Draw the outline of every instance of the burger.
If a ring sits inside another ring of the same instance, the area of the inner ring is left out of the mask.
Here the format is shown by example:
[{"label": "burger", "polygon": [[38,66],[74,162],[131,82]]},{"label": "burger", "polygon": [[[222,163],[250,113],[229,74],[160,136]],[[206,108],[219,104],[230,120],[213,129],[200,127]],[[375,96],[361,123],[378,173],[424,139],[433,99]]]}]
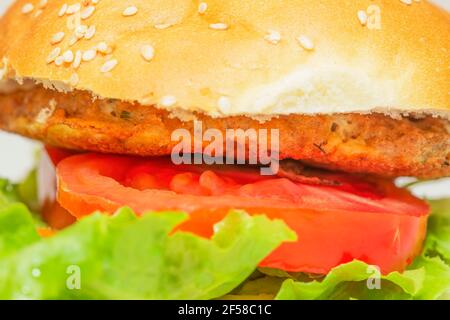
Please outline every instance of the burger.
[{"label": "burger", "polygon": [[[425,201],[395,182],[398,177],[414,177],[418,182],[450,176],[450,127],[449,90],[450,14],[425,1],[337,1],[139,0],[127,1],[99,0],[17,0],[0,21],[0,129],[44,142],[46,152],[40,157],[51,159],[56,175],[38,173],[17,186],[3,179],[0,184],[0,298],[8,299],[450,299],[450,200]],[[40,194],[46,194],[44,206],[36,206],[36,183]]]}]

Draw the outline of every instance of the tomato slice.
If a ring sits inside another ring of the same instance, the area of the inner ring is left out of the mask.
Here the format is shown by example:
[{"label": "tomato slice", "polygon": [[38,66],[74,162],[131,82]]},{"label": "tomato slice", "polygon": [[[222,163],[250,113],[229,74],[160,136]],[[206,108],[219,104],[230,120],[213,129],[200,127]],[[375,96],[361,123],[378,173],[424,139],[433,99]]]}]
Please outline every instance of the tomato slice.
[{"label": "tomato slice", "polygon": [[47,145],[46,144],[45,149],[46,151],[54,166],[55,165],[56,166],[59,162],[68,157],[77,154],[75,151],[59,148],[54,147]]},{"label": "tomato slice", "polygon": [[73,224],[77,219],[66,210],[56,201],[53,202],[49,202],[45,203],[42,209],[42,213],[41,214],[43,219],[51,229],[56,230],[60,230]]},{"label": "tomato slice", "polygon": [[169,158],[153,158],[149,159],[93,154],[71,156],[60,162],[57,168],[58,188],[58,202],[78,219],[97,210],[111,213],[123,206],[129,206],[139,214],[150,211],[179,210],[189,212],[190,218],[177,229],[189,231],[204,237],[212,237],[214,224],[222,220],[230,209],[243,209],[252,214],[264,214],[273,219],[282,219],[298,236],[298,241],[283,244],[260,263],[261,267],[277,268],[288,271],[324,274],[337,265],[357,259],[380,267],[383,273],[403,270],[420,251],[425,235],[429,208],[426,203],[410,195],[407,191],[396,188],[392,182],[380,179],[364,179],[346,174],[330,173],[321,173],[322,178],[338,182],[334,185],[307,184],[276,176],[260,176],[258,168],[231,166],[217,166],[173,165]]}]

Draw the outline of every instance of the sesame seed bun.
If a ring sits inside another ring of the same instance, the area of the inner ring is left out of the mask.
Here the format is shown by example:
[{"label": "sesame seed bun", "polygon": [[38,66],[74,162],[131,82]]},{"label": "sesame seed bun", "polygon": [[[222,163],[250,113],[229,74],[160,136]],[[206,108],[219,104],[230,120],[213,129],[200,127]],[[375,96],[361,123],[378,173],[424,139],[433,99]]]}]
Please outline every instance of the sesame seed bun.
[{"label": "sesame seed bun", "polygon": [[425,113],[450,118],[449,89],[450,15],[425,1],[371,0],[314,1],[306,0],[281,1],[277,0],[206,0],[204,5],[201,1],[184,0],[80,1],[80,5],[63,6],[66,1],[18,0],[0,22],[1,79],[31,79],[54,89],[65,91],[86,90],[95,96],[151,105],[171,111],[198,111],[214,117],[244,115],[252,117],[297,114],[367,113],[380,112],[395,115],[404,113],[415,114]]}]

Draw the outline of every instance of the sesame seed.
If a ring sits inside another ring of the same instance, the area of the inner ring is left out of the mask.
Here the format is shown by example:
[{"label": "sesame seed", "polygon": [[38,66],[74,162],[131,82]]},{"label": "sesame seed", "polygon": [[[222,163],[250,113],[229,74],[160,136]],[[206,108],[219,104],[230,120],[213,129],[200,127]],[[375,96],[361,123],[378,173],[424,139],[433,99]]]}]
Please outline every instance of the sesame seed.
[{"label": "sesame seed", "polygon": [[226,30],[230,27],[226,24],[224,23],[212,23],[214,24],[210,24],[209,27],[214,30]]},{"label": "sesame seed", "polygon": [[306,36],[303,35],[297,38],[297,39],[299,43],[304,49],[309,50],[313,50],[314,48],[314,44],[311,39]]},{"label": "sesame seed", "polygon": [[38,7],[43,8],[47,5],[48,1],[49,0],[40,0],[38,4]]},{"label": "sesame seed", "polygon": [[93,6],[89,6],[87,7],[81,11],[80,17],[84,20],[89,18],[94,12],[95,11],[95,7]]},{"label": "sesame seed", "polygon": [[82,56],[82,60],[86,62],[94,60],[96,56],[97,52],[96,50],[91,49],[84,52],[83,52]]},{"label": "sesame seed", "polygon": [[46,60],[46,63],[49,64],[55,61],[55,59],[59,56],[61,52],[61,48],[57,47],[51,51]]},{"label": "sesame seed", "polygon": [[96,27],[93,25],[89,27],[85,33],[84,38],[88,40],[92,39],[94,36],[96,32]]},{"label": "sesame seed", "polygon": [[112,59],[103,64],[100,70],[102,73],[106,73],[111,71],[115,68],[118,63],[118,62],[116,59]]},{"label": "sesame seed", "polygon": [[66,5],[65,3],[61,8],[58,13],[58,16],[61,17],[65,15],[67,11],[68,7],[67,3]]},{"label": "sesame seed", "polygon": [[402,2],[404,4],[408,5],[412,5],[412,0],[400,0],[400,2]]},{"label": "sesame seed", "polygon": [[68,6],[67,11],[66,9],[66,14],[70,15],[76,13],[80,11],[81,7],[82,6],[78,3]]},{"label": "sesame seed", "polygon": [[33,4],[29,3],[26,3],[22,8],[21,10],[23,14],[27,14],[33,11],[34,9],[34,8]]},{"label": "sesame seed", "polygon": [[363,10],[359,10],[361,11],[358,11],[357,15],[359,20],[361,24],[361,25],[365,26],[367,24],[368,18],[366,12]]},{"label": "sesame seed", "polygon": [[138,10],[137,7],[133,6],[129,6],[131,7],[127,7],[123,12],[122,15],[126,17],[133,16],[136,14],[137,14]]},{"label": "sesame seed", "polygon": [[84,37],[88,29],[89,28],[85,25],[80,25],[76,27],[75,32],[75,36],[80,39]]},{"label": "sesame seed", "polygon": [[54,45],[60,43],[63,39],[65,35],[65,33],[63,32],[59,32],[55,34],[52,37],[50,42]]},{"label": "sesame seed", "polygon": [[82,58],[82,52],[79,50],[77,50],[75,54],[74,60],[72,66],[74,69],[78,69],[81,64]]},{"label": "sesame seed", "polygon": [[169,107],[174,106],[177,102],[177,101],[176,97],[168,95],[169,96],[163,96],[160,101],[160,104],[165,107]]},{"label": "sesame seed", "polygon": [[224,96],[223,96],[219,98],[218,102],[218,106],[221,112],[223,113],[227,113],[230,111],[231,107],[231,102],[229,98]]},{"label": "sesame seed", "polygon": [[105,54],[109,52],[109,50],[108,46],[106,42],[102,42],[98,43],[97,47],[97,51],[101,53]]},{"label": "sesame seed", "polygon": [[281,40],[281,34],[277,31],[272,30],[267,33],[267,35],[263,38],[267,41],[273,44],[278,44]]},{"label": "sesame seed", "polygon": [[151,61],[154,57],[154,48],[150,45],[143,45],[141,49],[141,54],[143,58],[147,61]]},{"label": "sesame seed", "polygon": [[72,51],[71,50],[67,50],[62,56],[64,58],[64,62],[67,63],[72,63],[74,59],[74,55]]},{"label": "sesame seed", "polygon": [[172,24],[167,23],[165,24],[158,24],[154,25],[155,28],[161,30],[166,29],[172,26]]},{"label": "sesame seed", "polygon": [[33,16],[35,17],[35,18],[40,16],[43,12],[43,10],[42,9],[38,9],[34,14]]},{"label": "sesame seed", "polygon": [[69,46],[73,46],[79,39],[76,35],[72,35],[69,40]]},{"label": "sesame seed", "polygon": [[200,14],[204,14],[207,10],[208,8],[208,4],[205,2],[201,2],[199,5],[198,9],[198,13]]},{"label": "sesame seed", "polygon": [[69,79],[69,84],[72,86],[76,86],[79,82],[79,76],[75,73],[73,73]]},{"label": "sesame seed", "polygon": [[75,30],[75,32],[81,33],[85,33],[87,31],[88,27],[85,25],[78,25]]},{"label": "sesame seed", "polygon": [[58,56],[55,60],[55,65],[60,66],[64,63],[64,59],[63,56]]}]

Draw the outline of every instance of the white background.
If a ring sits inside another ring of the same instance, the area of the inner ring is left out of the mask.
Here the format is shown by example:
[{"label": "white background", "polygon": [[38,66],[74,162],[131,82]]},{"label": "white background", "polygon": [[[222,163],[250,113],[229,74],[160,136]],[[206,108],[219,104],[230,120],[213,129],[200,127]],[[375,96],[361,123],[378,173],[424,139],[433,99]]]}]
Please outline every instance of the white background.
[{"label": "white background", "polygon": [[[5,177],[15,181],[20,180],[33,165],[34,152],[38,146],[37,144],[23,138],[0,132],[0,177]],[[429,183],[417,187],[414,191],[416,194],[430,198],[450,197],[450,179],[442,179],[442,180]],[[0,13],[6,9],[9,4],[13,2],[13,0],[0,0]],[[450,10],[450,0],[435,0],[435,2]],[[399,0],[391,0],[394,1],[401,1]]]}]

